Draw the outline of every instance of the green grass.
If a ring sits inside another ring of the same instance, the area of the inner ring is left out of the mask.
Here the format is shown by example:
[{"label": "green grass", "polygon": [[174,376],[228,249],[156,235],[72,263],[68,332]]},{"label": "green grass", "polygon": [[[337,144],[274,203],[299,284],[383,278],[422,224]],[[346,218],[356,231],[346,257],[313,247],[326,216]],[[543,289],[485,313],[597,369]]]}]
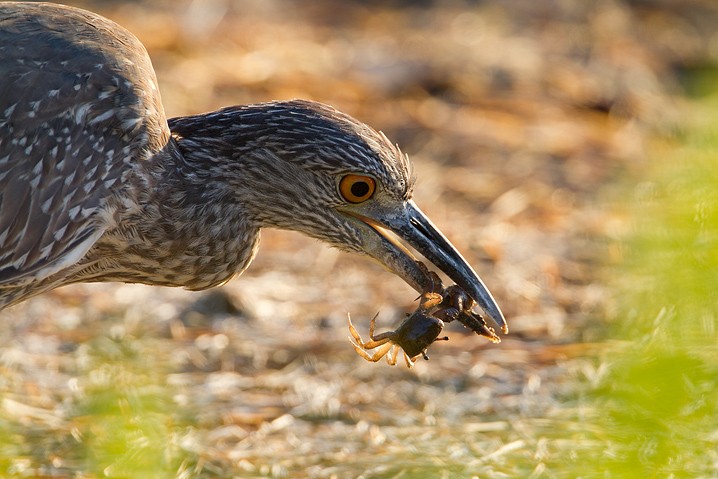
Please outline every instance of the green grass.
[{"label": "green grass", "polygon": [[608,372],[592,395],[604,436],[605,446],[593,466],[605,472],[605,477],[676,478],[716,477],[718,473],[718,285],[718,122],[718,115],[709,115],[688,129],[678,146],[655,153],[644,178],[633,188],[628,207],[631,232],[621,246],[622,265],[611,269],[611,280],[619,306],[607,334],[617,344],[607,347],[602,359],[609,365]]},{"label": "green grass", "polygon": [[[56,410],[51,410],[20,405],[18,411],[24,414],[10,414],[6,411],[0,418],[0,477],[101,477],[158,478],[179,477],[184,468],[181,461],[192,455],[182,450],[174,442],[182,428],[174,422],[176,417],[170,388],[165,384],[167,369],[153,357],[152,341],[135,338],[116,340],[100,337],[87,344],[86,350],[76,352],[79,358],[73,395],[57,403]],[[2,399],[17,399],[19,404],[26,400],[22,395],[8,395]]]},{"label": "green grass", "polygon": [[[82,393],[72,408],[72,421],[77,429],[82,445],[81,468],[94,473],[99,477],[145,477],[149,478],[174,477],[178,469],[178,448],[173,443],[175,425],[171,413],[174,409],[171,394],[171,389],[164,384],[166,370],[152,358],[152,350],[137,350],[130,342],[114,342],[112,352],[108,357],[106,346],[94,354],[89,370],[83,372]],[[138,346],[142,341],[135,341]]]}]

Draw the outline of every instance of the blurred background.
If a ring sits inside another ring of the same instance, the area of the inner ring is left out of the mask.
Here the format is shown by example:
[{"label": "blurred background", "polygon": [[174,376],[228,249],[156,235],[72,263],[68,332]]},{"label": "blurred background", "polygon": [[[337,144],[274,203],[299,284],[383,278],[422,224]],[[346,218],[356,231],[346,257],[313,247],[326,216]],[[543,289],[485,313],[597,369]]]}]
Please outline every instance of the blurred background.
[{"label": "blurred background", "polygon": [[430,358],[411,368],[363,361],[348,342],[347,312],[365,338],[371,317],[378,312],[378,331],[393,329],[416,304],[412,289],[368,260],[333,250],[297,234],[264,230],[259,255],[246,273],[222,288],[204,292],[118,284],[80,285],[59,289],[0,313],[0,477],[184,477],[296,478],[718,477],[718,366],[716,305],[718,285],[718,4],[711,0],[503,1],[313,1],[146,0],[68,2],[114,19],[139,37],[152,56],[168,117],[204,112],[223,106],[300,97],[330,104],[381,130],[412,157],[418,178],[415,200],[480,273],[504,310],[512,332],[495,345],[453,324],[445,330],[452,340],[431,347]]}]

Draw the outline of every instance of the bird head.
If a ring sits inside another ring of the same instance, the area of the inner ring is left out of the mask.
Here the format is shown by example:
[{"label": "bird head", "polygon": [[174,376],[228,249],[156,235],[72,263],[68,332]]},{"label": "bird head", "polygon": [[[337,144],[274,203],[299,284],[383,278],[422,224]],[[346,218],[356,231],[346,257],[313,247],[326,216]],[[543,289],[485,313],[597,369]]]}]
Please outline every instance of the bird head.
[{"label": "bird head", "polygon": [[225,108],[210,114],[184,118],[171,126],[174,134],[204,142],[192,150],[222,152],[207,155],[206,160],[213,163],[213,171],[220,171],[221,180],[216,182],[217,188],[228,187],[225,196],[234,199],[244,213],[261,227],[274,227],[302,232],[343,250],[369,255],[421,293],[428,287],[430,280],[404,242],[416,250],[467,292],[493,321],[506,331],[506,323],[500,309],[479,276],[457,250],[411,199],[415,180],[409,159],[381,133],[331,107],[313,102],[295,100]]}]

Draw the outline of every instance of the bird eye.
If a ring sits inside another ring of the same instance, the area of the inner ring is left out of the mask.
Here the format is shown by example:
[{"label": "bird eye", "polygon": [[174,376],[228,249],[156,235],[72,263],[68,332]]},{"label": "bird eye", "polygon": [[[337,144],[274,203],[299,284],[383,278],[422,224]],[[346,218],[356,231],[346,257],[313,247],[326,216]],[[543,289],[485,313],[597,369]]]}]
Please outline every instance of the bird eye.
[{"label": "bird eye", "polygon": [[375,190],[375,180],[369,176],[349,174],[345,176],[340,180],[339,189],[341,196],[347,201],[351,203],[361,203],[371,198]]}]

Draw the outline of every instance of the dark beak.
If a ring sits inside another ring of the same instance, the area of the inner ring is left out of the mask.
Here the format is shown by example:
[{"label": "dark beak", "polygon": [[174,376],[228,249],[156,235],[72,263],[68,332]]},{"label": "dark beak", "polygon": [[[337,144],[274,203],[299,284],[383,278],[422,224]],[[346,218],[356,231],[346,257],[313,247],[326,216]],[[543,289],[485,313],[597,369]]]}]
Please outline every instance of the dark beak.
[{"label": "dark beak", "polygon": [[366,242],[366,251],[390,270],[402,278],[419,292],[424,292],[430,280],[419,266],[415,257],[402,245],[387,233],[387,229],[406,242],[443,272],[469,295],[479,306],[501,329],[504,333],[508,333],[508,327],[500,308],[479,276],[451,243],[416,205],[411,201],[407,201],[403,211],[373,212],[370,217],[354,212],[346,212],[371,227],[380,237]]}]

